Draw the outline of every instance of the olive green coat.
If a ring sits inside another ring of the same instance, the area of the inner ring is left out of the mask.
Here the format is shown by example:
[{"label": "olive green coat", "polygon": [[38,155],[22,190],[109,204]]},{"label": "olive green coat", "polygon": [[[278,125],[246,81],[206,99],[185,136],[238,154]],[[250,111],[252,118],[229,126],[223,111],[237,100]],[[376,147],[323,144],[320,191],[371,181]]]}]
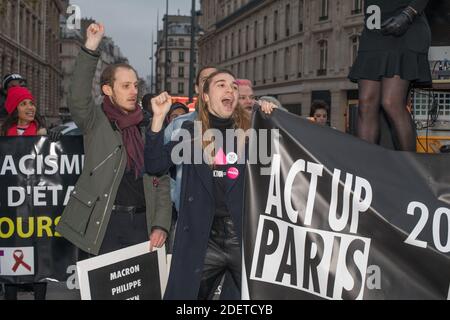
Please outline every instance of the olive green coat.
[{"label": "olive green coat", "polygon": [[[91,95],[92,83],[99,58],[99,52],[93,53],[83,48],[80,52],[76,62],[68,100],[69,109],[76,124],[82,130],[84,137],[85,160],[83,171],[72,193],[56,229],[65,238],[84,251],[97,255],[101,247],[106,231],[118,189],[126,168],[127,156],[123,143],[121,132],[114,129],[100,106],[96,106]],[[158,178],[160,184],[153,184],[153,177],[144,174],[144,190],[145,194],[147,226],[149,235],[153,227],[159,227],[170,231],[172,211],[170,197],[170,178],[166,175]]]}]

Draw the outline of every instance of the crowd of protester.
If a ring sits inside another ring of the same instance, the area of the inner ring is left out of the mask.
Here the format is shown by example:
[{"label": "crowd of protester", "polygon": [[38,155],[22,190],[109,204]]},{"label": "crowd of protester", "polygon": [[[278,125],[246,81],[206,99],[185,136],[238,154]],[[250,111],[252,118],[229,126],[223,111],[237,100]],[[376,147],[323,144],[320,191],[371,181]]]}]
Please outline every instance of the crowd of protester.
[{"label": "crowd of protester", "polygon": [[[138,75],[129,64],[108,65],[101,77],[101,91],[104,97],[102,105],[96,105],[91,95],[91,85],[101,53],[98,49],[105,32],[102,24],[92,24],[87,30],[86,41],[76,61],[68,101],[69,108],[74,121],[83,133],[85,156],[84,168],[57,227],[57,232],[76,246],[92,256],[107,253],[146,241],[150,242],[150,249],[166,245],[172,259],[165,299],[212,299],[218,287],[222,286],[222,297],[229,299],[240,299],[242,226],[245,178],[248,138],[237,134],[234,143],[229,143],[226,131],[245,132],[250,128],[253,114],[260,111],[269,115],[277,109],[285,110],[276,98],[267,95],[256,99],[251,79],[238,79],[229,71],[208,65],[199,70],[194,86],[198,99],[193,112],[181,102],[173,102],[168,92],[145,96],[138,102]],[[4,76],[0,96],[0,111],[4,119],[0,131],[1,136],[25,136],[48,135],[52,141],[58,141],[60,134],[47,129],[36,101],[24,78],[16,73]],[[192,139],[186,142],[194,149],[200,147],[204,157],[202,163],[196,163],[194,159],[181,163],[174,161],[172,153],[183,141],[178,139],[181,132],[187,132]],[[330,126],[330,107],[325,101],[313,101],[309,119],[319,125]],[[45,299],[45,283],[33,283],[37,299]],[[6,285],[6,299],[17,299],[17,285]],[[215,129],[224,139],[207,136],[208,129]],[[200,132],[195,130],[196,123],[200,125]]]}]

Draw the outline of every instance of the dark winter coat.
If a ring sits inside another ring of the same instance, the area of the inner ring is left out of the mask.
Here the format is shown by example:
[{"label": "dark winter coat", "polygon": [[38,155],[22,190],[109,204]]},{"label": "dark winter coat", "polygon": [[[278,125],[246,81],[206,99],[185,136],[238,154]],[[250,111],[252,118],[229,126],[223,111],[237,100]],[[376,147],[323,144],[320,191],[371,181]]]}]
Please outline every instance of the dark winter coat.
[{"label": "dark winter coat", "polygon": [[[168,283],[164,299],[180,299],[197,300],[205,256],[215,211],[215,202],[213,192],[213,178],[211,166],[205,164],[183,164],[183,173],[180,200],[180,208],[178,217],[172,261]],[[148,174],[159,174],[165,172],[172,166],[171,153],[176,143],[172,141],[164,146],[164,131],[155,134],[151,132],[147,134],[145,152],[145,166]],[[242,221],[244,189],[245,165],[235,164],[240,173],[236,180],[227,179],[228,186],[226,194],[228,209],[233,220],[240,242],[242,242]],[[181,127],[188,130],[193,134],[193,122],[187,120]]]}]

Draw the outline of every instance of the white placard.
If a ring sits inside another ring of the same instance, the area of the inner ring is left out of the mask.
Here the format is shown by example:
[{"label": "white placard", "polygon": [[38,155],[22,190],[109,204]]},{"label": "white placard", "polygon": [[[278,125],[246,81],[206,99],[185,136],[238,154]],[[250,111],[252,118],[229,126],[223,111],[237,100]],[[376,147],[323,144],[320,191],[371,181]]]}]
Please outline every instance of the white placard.
[{"label": "white placard", "polygon": [[[140,244],[129,247],[116,251],[85,260],[77,262],[77,270],[81,296],[82,300],[92,300],[91,295],[91,288],[89,278],[89,272],[98,269],[124,261],[147,254],[149,254],[149,242],[145,242]],[[160,285],[161,291],[161,297],[163,297],[166,288],[168,275],[167,268],[166,253],[164,245],[162,248],[152,251],[157,253]],[[118,270],[116,274],[111,273],[111,279],[115,281],[116,275],[123,276],[136,271],[132,268],[127,268],[125,273],[124,270]],[[114,294],[114,289],[112,289],[112,294]],[[137,266],[138,271],[143,271],[138,268]]]}]

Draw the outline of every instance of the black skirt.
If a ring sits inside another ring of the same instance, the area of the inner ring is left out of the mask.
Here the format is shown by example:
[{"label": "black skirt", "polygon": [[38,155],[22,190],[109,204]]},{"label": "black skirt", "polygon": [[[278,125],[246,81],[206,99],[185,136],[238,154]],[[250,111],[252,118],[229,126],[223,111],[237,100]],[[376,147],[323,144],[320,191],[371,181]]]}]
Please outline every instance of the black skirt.
[{"label": "black skirt", "polygon": [[[391,78],[397,75],[402,79],[421,84],[430,84],[432,80],[430,64],[428,58],[428,53],[431,42],[431,32],[426,18],[424,14],[418,16],[405,34],[399,37],[382,35],[380,30],[370,30],[365,28],[360,39],[360,45],[357,58],[352,67],[348,77],[351,81],[356,82],[361,79],[368,80],[379,81],[383,78]],[[394,15],[400,13],[397,11],[388,15]]]}]

